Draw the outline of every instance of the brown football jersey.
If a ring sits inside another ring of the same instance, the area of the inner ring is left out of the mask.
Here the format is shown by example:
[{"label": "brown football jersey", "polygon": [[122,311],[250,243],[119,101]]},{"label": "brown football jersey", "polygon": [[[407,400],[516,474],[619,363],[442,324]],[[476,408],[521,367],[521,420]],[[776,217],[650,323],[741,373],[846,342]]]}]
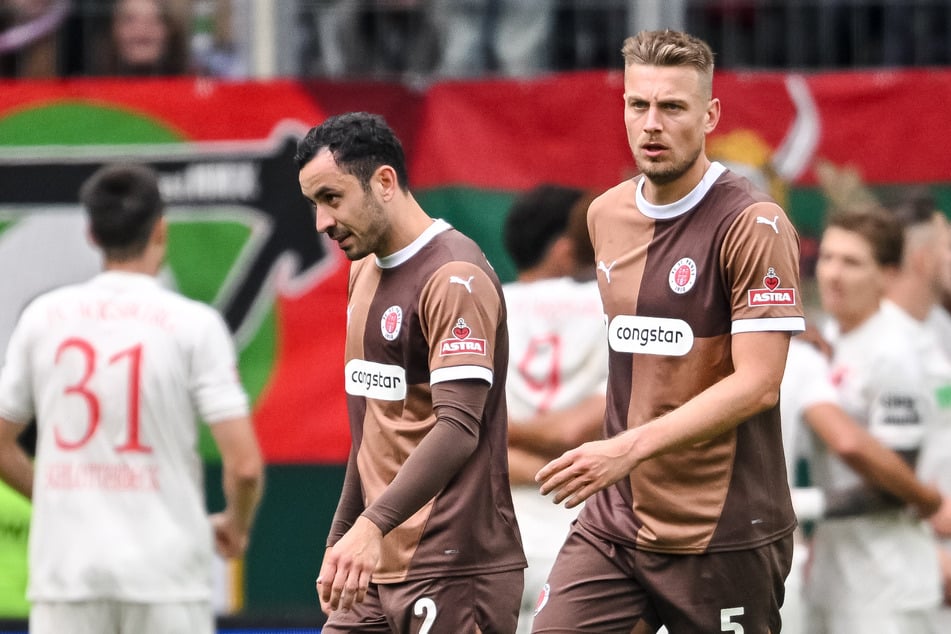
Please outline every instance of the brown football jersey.
[{"label": "brown football jersey", "polygon": [[380,497],[408,457],[435,424],[431,385],[444,381],[478,379],[491,384],[480,425],[478,447],[464,466],[434,498],[384,537],[382,560],[372,580],[378,583],[392,583],[425,577],[471,574],[517,569],[525,566],[508,480],[507,449],[507,416],[503,394],[508,352],[505,307],[498,278],[475,242],[438,220],[410,246],[386,258],[367,257],[352,264],[350,279],[345,376],[351,430],[365,507]]},{"label": "brown football jersey", "polygon": [[[644,424],[672,410],[732,373],[731,335],[756,331],[802,331],[804,323],[799,287],[798,235],[781,208],[747,181],[714,162],[699,185],[681,201],[665,206],[650,205],[643,197],[641,179],[630,180],[607,191],[592,203],[587,218],[596,254],[599,286],[609,326],[610,368],[605,432],[609,437]],[[592,531],[625,544],[657,552],[690,554],[755,547],[790,533],[795,525],[785,470],[778,405],[756,415],[719,437],[645,461],[626,478],[588,500],[580,518]]]}]

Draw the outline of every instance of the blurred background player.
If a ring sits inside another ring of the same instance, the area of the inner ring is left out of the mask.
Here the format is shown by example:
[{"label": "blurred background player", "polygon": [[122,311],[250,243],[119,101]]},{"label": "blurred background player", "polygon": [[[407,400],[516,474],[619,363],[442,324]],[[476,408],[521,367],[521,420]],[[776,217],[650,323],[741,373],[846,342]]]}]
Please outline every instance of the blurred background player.
[{"label": "blurred background player", "polygon": [[[940,211],[930,191],[918,187],[901,189],[897,198],[888,204],[888,209],[902,225],[904,232],[904,252],[899,272],[889,285],[883,308],[896,311],[896,319],[904,315],[911,327],[922,328],[915,353],[925,363],[937,415],[932,425],[927,429],[919,466],[921,477],[927,481],[936,483],[946,495],[951,494],[951,358],[949,352],[948,313],[940,303],[946,289],[951,288],[951,228],[945,215]],[[939,562],[942,573],[943,605],[937,616],[936,632],[951,631],[951,541],[946,539],[939,543]],[[938,533],[947,532],[931,521]]]},{"label": "blurred background player", "polygon": [[[133,634],[209,634],[215,630],[211,596],[213,547],[225,558],[244,554],[262,487],[262,462],[250,417],[248,398],[238,379],[233,343],[222,318],[209,307],[162,288],[156,278],[166,253],[167,228],[156,173],[146,166],[120,164],[103,167],[83,184],[80,196],[89,218],[89,236],[104,256],[105,271],[86,283],[65,287],[40,296],[25,309],[11,337],[0,381],[0,477],[34,502],[30,539],[30,631],[36,634],[119,632]],[[209,517],[205,510],[201,460],[196,451],[199,417],[208,423],[222,457],[225,510]],[[15,440],[35,415],[38,427],[36,468]]]},{"label": "blurred background player", "polygon": [[[823,307],[835,321],[831,375],[844,411],[867,428],[870,434],[915,466],[927,426],[934,418],[926,368],[916,352],[919,332],[880,304],[902,261],[903,229],[894,217],[874,205],[832,210],[821,240],[816,273]],[[940,599],[939,571],[933,538],[927,525],[898,501],[884,498],[881,508],[850,517],[824,518],[817,523],[812,543],[812,559],[805,586],[810,634],[847,634],[863,632],[928,632]],[[814,474],[817,484],[829,490],[845,490],[862,485],[860,476],[819,443],[815,444]]]},{"label": "blurred background player", "polygon": [[[824,517],[854,515],[867,511],[859,504],[870,497],[874,506],[883,493],[906,505],[921,517],[936,516],[939,510],[945,526],[949,524],[951,504],[935,487],[921,482],[911,467],[898,455],[873,437],[868,430],[848,415],[839,404],[839,396],[832,382],[829,360],[817,346],[800,336],[791,340],[781,388],[781,411],[785,451],[794,507],[801,526]],[[811,459],[813,447],[817,442],[862,478],[863,485],[859,491],[853,489],[838,491],[797,485],[798,462]],[[805,622],[805,608],[802,596],[803,579],[809,556],[809,542],[799,529],[791,569],[786,581],[786,594],[782,608],[783,632],[787,634],[809,634]]]},{"label": "blurred background player", "polygon": [[509,465],[513,499],[528,563],[518,632],[530,632],[532,614],[556,555],[579,508],[569,509],[558,506],[540,494],[534,476],[542,466],[565,451],[587,441],[600,437],[604,414],[607,373],[606,332],[585,216],[591,198],[582,190],[544,183],[522,194],[514,202],[504,225],[504,244],[518,271],[517,280],[503,286],[507,306],[510,348],[506,395],[509,418]]}]

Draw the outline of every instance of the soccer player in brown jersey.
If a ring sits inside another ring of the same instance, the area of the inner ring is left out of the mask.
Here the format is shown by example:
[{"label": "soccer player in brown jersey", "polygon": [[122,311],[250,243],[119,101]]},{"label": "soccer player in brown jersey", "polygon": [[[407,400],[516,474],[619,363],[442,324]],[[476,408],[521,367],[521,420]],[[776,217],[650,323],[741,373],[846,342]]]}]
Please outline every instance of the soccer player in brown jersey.
[{"label": "soccer player in brown jersey", "polygon": [[402,144],[381,117],[361,112],[334,116],[309,131],[297,149],[301,193],[314,205],[316,229],[335,241],[351,261],[344,377],[353,440],[344,483],[316,586],[322,607],[329,616],[323,632],[515,632],[525,563],[508,482],[505,384],[508,350],[505,306],[498,278],[475,243],[443,222],[429,217],[410,192]]},{"label": "soccer player in brown jersey", "polygon": [[720,103],[712,94],[713,54],[707,44],[683,32],[642,32],[624,42],[624,118],[628,139],[640,175],[605,192],[589,207],[588,222],[598,268],[598,282],[608,323],[609,377],[604,440],[586,443],[549,463],[536,475],[543,492],[571,507],[587,500],[561,551],[536,610],[533,632],[652,633],[665,624],[673,633],[780,632],[784,582],[790,566],[795,525],[784,461],[778,402],[789,337],[805,327],[799,291],[798,235],[781,207],[745,179],[706,157],[705,140],[720,118]]}]

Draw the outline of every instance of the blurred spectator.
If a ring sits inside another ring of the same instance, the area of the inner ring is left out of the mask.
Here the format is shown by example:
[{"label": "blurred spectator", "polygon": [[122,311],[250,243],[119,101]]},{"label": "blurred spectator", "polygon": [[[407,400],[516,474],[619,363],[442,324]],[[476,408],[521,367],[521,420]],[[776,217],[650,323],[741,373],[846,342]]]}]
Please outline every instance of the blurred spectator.
[{"label": "blurred spectator", "polygon": [[352,2],[348,0],[319,2],[312,12],[310,42],[304,46],[302,67],[306,74],[336,77],[345,76],[360,76],[423,75],[433,71],[438,55],[438,43],[426,0],[369,0],[365,2]]},{"label": "blurred spectator", "polygon": [[232,28],[232,0],[192,0],[193,31],[191,37],[191,47],[192,63],[195,71],[202,74],[231,78],[244,77],[248,74],[247,64],[236,49]]},{"label": "blurred spectator", "polygon": [[191,67],[186,30],[182,16],[175,11],[171,3],[161,0],[116,0],[113,6],[111,23],[93,54],[92,67],[88,74],[123,76],[167,76],[188,73]]},{"label": "blurred spectator", "polygon": [[35,77],[48,77],[56,74],[57,41],[56,34],[70,8],[69,0],[0,0],[0,76]]},{"label": "blurred spectator", "polygon": [[462,77],[478,75],[488,72],[511,76],[522,76],[534,74],[550,68],[551,56],[550,45],[554,24],[554,0],[433,0],[431,11],[439,31],[442,48],[438,73],[445,76]]}]

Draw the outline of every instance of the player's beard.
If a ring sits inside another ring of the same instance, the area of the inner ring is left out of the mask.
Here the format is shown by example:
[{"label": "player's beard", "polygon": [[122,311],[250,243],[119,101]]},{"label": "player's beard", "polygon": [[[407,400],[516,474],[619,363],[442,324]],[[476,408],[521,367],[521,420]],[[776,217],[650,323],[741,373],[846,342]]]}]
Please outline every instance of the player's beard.
[{"label": "player's beard", "polygon": [[662,161],[656,162],[645,159],[639,159],[635,158],[638,168],[645,177],[653,183],[659,185],[666,185],[674,182],[688,172],[696,163],[700,156],[702,151],[702,147],[698,147],[690,157],[681,161]]},{"label": "player's beard", "polygon": [[365,221],[365,227],[356,238],[360,238],[352,253],[347,253],[347,257],[351,260],[358,260],[372,253],[380,255],[380,250],[385,247],[384,242],[390,232],[389,221],[383,207],[373,196],[371,192],[365,192],[363,199],[363,209]]}]

